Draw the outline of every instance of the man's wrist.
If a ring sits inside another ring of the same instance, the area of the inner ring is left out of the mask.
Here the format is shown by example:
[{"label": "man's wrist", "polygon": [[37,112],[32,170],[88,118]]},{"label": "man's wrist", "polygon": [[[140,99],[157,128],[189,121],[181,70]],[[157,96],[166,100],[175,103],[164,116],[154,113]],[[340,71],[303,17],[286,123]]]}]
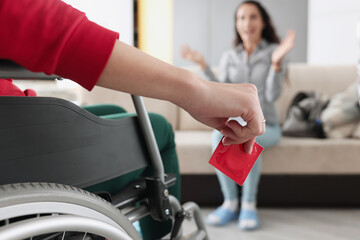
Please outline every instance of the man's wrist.
[{"label": "man's wrist", "polygon": [[186,108],[189,105],[191,105],[192,97],[197,93],[199,86],[199,80],[196,76],[196,75],[188,71],[185,71],[178,75],[178,76],[180,80],[178,81],[179,85],[176,85],[176,90],[171,93],[170,99],[167,99],[176,105],[182,108]]}]

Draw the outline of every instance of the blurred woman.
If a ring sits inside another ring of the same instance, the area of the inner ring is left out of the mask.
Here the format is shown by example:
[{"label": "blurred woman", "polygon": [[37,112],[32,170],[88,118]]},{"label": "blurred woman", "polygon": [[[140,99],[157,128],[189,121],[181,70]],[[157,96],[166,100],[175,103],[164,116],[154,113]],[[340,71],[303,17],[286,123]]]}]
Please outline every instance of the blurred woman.
[{"label": "blurred woman", "polygon": [[[182,47],[181,54],[183,58],[197,63],[211,81],[215,81],[227,83],[251,83],[257,86],[261,106],[266,120],[266,133],[256,138],[256,141],[266,149],[275,145],[279,142],[281,135],[275,103],[281,92],[285,76],[285,71],[286,67],[283,60],[286,54],[294,47],[296,35],[294,31],[289,30],[285,39],[280,42],[269,15],[261,4],[255,1],[245,1],[237,7],[235,14],[235,34],[234,47],[223,53],[220,63],[220,68],[218,78],[216,78],[203,57],[199,52],[191,49],[187,46]],[[244,184],[242,190],[240,214],[238,218],[238,208],[239,204],[237,184],[221,172],[216,171],[224,198],[224,203],[208,216],[206,220],[208,224],[220,226],[225,225],[237,218],[239,219],[239,227],[244,230],[253,230],[259,227],[259,221],[256,208],[256,198],[259,180],[260,179],[262,158],[260,155]],[[212,148],[213,152],[224,135],[228,135],[228,129],[224,128],[221,132],[214,130],[212,140]],[[236,123],[229,121],[229,127]]]}]

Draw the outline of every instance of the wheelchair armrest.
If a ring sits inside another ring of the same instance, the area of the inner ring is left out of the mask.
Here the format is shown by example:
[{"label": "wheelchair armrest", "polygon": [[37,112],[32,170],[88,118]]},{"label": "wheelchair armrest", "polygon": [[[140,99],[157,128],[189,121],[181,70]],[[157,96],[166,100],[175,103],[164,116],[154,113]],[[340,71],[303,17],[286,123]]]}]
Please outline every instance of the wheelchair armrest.
[{"label": "wheelchair armrest", "polygon": [[14,79],[33,79],[50,80],[61,79],[61,77],[56,75],[47,75],[41,72],[32,72],[15,63],[16,62],[9,61],[11,60],[0,59],[0,78],[5,78],[5,79],[9,78]]}]

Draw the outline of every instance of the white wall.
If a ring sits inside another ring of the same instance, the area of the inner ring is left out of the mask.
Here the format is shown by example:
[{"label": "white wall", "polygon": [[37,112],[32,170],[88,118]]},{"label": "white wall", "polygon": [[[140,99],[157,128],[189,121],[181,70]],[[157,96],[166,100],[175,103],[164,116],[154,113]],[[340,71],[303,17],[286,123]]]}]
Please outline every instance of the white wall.
[{"label": "white wall", "polygon": [[356,31],[357,21],[360,20],[360,0],[309,0],[308,41],[308,63],[313,64],[355,64],[357,61],[357,53],[358,49],[356,37]]},{"label": "white wall", "polygon": [[[134,21],[133,4],[133,0],[62,0],[65,2],[83,12],[85,12],[88,19],[102,26],[112,30],[120,33],[120,40],[128,44],[133,45],[134,39]],[[56,81],[56,91],[61,91],[58,93],[61,94],[64,89],[64,93],[68,93],[70,89],[81,88],[78,84],[69,80],[65,79],[61,81]],[[50,91],[55,91],[49,88],[46,94],[46,91],[42,91],[42,87],[41,83],[34,83],[29,87],[36,90],[40,93],[44,92],[45,96]],[[66,94],[60,97],[74,102],[82,102],[78,99],[73,99],[74,97],[68,98]],[[75,98],[79,98],[78,94]],[[24,85],[24,90],[26,87]]]},{"label": "white wall", "polygon": [[[221,56],[224,51],[232,47],[232,43],[234,35],[234,20],[235,10],[242,0],[174,0],[174,64],[178,66],[189,66],[193,63],[182,59],[179,53],[179,49],[181,45],[186,44],[199,51],[203,54],[208,63],[212,65],[218,65]],[[281,38],[285,37],[286,33],[289,28],[294,30],[298,33],[297,44],[295,48],[291,51],[289,57],[291,62],[305,62],[307,58],[307,23],[308,17],[307,13],[308,5],[308,0],[259,0],[268,11],[272,18],[278,33]]]},{"label": "white wall", "polygon": [[120,33],[120,40],[133,46],[134,27],[133,20],[133,0],[72,0],[62,0],[65,2],[82,11],[86,13],[87,17],[92,21],[96,22],[100,25]]}]

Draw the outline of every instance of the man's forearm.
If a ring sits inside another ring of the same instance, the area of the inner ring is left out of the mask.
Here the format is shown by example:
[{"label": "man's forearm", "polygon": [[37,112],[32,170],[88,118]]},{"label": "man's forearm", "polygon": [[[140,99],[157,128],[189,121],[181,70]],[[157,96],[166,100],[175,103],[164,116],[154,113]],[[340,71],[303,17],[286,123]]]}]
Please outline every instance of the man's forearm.
[{"label": "man's forearm", "polygon": [[[243,143],[247,143],[245,149],[250,152],[256,135],[264,134],[265,128],[264,120],[259,101],[256,87],[251,84],[227,84],[205,81],[195,76],[194,74],[161,61],[144,53],[133,47],[117,41],[115,45],[109,60],[97,83],[100,86],[133,94],[170,101],[187,111],[193,117],[204,124],[216,129],[220,131],[225,128],[227,129],[224,140],[226,144]],[[246,127],[242,127],[238,124],[233,124],[227,125],[228,117],[236,117],[240,116],[248,123]]]},{"label": "man's forearm", "polygon": [[155,58],[150,56],[143,52],[133,47],[119,41],[116,41],[113,51],[107,64],[97,83],[97,85],[133,94],[170,101],[178,105],[182,105],[186,98],[184,95],[192,95],[191,93],[194,89],[196,82],[201,82],[193,74],[185,70],[173,66]]}]

